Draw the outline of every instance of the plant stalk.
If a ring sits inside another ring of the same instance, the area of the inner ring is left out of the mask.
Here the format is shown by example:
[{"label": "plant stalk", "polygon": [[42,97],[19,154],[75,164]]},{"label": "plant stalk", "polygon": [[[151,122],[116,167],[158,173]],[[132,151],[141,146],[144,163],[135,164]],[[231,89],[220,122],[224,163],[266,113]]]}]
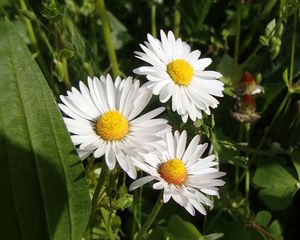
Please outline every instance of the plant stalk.
[{"label": "plant stalk", "polygon": [[296,38],[297,30],[297,23],[298,11],[296,10],[294,14],[293,30],[291,50],[291,54],[290,67],[289,78],[289,82],[290,86],[292,86],[293,76],[294,63],[295,53]]},{"label": "plant stalk", "polygon": [[181,19],[181,15],[178,9],[178,6],[180,2],[180,0],[175,0],[174,11],[174,25],[173,30],[175,37],[178,37],[180,32],[180,25]]},{"label": "plant stalk", "polygon": [[113,77],[116,78],[119,74],[119,68],[115,50],[113,46],[111,34],[108,17],[106,11],[105,3],[104,0],[97,0],[96,4],[99,12],[102,23],[102,28],[104,39],[108,52],[108,54],[112,70]]},{"label": "plant stalk", "polygon": [[[249,167],[250,167],[249,164],[245,170],[245,199],[248,200],[250,191],[250,174]],[[251,125],[250,123],[246,123],[245,126],[245,139],[248,144],[249,146],[250,144],[250,133]]]},{"label": "plant stalk", "polygon": [[156,20],[156,7],[155,3],[152,3],[151,10],[151,33],[154,38],[158,37],[157,36]]},{"label": "plant stalk", "polygon": [[163,191],[162,190],[153,208],[146,221],[138,233],[135,239],[138,240],[142,239],[143,236],[147,231],[154,221],[160,210],[163,205],[163,198],[162,200],[163,195]]},{"label": "plant stalk", "polygon": [[233,86],[236,86],[238,84],[237,73],[238,64],[239,48],[240,37],[241,25],[241,20],[242,0],[237,0],[237,10],[236,29],[235,41],[234,52],[234,56],[232,70],[232,74],[231,78],[232,80]]},{"label": "plant stalk", "polygon": [[[48,83],[51,88],[53,87],[52,78],[45,62],[41,54],[40,52],[39,54],[39,47],[38,42],[31,23],[31,20],[25,17],[22,17],[25,24],[26,30],[28,34],[28,36],[30,40],[33,51],[33,52],[38,53],[37,56],[37,61]],[[25,0],[19,0],[21,10],[29,11],[28,10]]]},{"label": "plant stalk", "polygon": [[[97,207],[98,203],[99,196],[102,188],[103,187],[106,180],[108,174],[108,170],[105,162],[103,162],[101,168],[101,170],[97,183],[93,196],[92,201],[92,206],[88,224],[86,229],[85,236],[89,236],[90,234],[90,230],[92,223],[95,211]],[[90,239],[89,237],[86,239]]]}]

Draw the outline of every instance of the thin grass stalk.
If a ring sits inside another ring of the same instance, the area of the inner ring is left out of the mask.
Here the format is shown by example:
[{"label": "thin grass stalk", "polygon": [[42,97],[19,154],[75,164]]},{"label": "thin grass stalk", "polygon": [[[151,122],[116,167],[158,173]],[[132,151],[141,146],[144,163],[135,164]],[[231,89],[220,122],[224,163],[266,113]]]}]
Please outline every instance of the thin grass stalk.
[{"label": "thin grass stalk", "polygon": [[112,70],[113,77],[116,78],[119,74],[120,72],[115,50],[113,46],[111,34],[108,17],[107,14],[104,0],[97,0],[96,5],[97,3],[97,8],[99,12],[100,17],[102,22],[102,28],[104,39],[108,52],[110,63]]}]

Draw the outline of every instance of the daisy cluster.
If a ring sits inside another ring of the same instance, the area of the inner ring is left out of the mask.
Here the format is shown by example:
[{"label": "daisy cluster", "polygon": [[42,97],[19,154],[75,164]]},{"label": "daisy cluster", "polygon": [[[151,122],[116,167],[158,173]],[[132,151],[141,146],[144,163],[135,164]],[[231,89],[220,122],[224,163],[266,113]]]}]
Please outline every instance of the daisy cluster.
[{"label": "daisy cluster", "polygon": [[211,108],[216,108],[219,102],[215,97],[222,97],[223,83],[218,80],[222,75],[218,72],[205,70],[212,62],[210,58],[200,58],[200,50],[191,51],[190,46],[180,38],[176,39],[171,31],[166,34],[161,30],[159,40],[148,34],[147,41],[140,45],[142,52],[136,52],[136,57],[144,61],[148,65],[134,69],[134,74],[145,75],[148,81],[142,85],[139,80],[129,77],[125,79],[117,77],[114,81],[110,75],[97,77],[88,77],[86,86],[83,82],[79,82],[79,90],[73,87],[65,96],[61,96],[60,108],[65,115],[64,120],[80,158],[84,161],[90,154],[97,158],[104,157],[106,164],[110,170],[115,169],[116,163],[134,180],[137,176],[137,169],[142,170],[146,175],[132,183],[128,188],[132,191],[151,181],[155,181],[153,189],[163,190],[163,202],[167,202],[172,198],[194,216],[196,208],[201,214],[206,214],[205,205],[213,208],[213,203],[207,195],[218,195],[218,187],[224,185],[224,181],[218,179],[226,174],[219,171],[217,167],[218,163],[213,155],[203,156],[209,144],[200,144],[200,135],[196,135],[188,144],[186,131],[172,133],[172,128],[166,119],[157,117],[165,110],[165,107],[159,107],[147,113],[143,111],[151,99],[153,94],[159,96],[160,102],[165,103],[170,100],[173,111],[179,113],[183,122],[200,120],[205,112],[208,116],[211,112]]}]

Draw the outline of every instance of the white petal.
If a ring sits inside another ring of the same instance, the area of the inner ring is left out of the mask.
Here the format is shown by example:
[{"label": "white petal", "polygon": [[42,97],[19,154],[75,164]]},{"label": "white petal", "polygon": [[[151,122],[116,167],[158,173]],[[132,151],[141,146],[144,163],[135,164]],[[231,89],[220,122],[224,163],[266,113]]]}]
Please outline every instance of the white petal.
[{"label": "white petal", "polygon": [[132,191],[151,181],[155,179],[153,176],[145,176],[147,177],[143,177],[139,179],[138,179],[132,183],[131,183],[129,187],[129,191]]},{"label": "white petal", "polygon": [[184,154],[182,158],[183,162],[186,163],[188,162],[193,152],[195,151],[198,144],[200,140],[200,136],[198,135],[196,135],[192,140],[189,145]]},{"label": "white petal", "polygon": [[162,182],[157,182],[153,184],[153,189],[160,190],[164,188],[164,183]]},{"label": "white petal", "polygon": [[187,134],[185,130],[181,133],[181,134],[179,138],[178,143],[176,155],[179,159],[182,159],[183,154],[185,150],[186,142],[187,138]]},{"label": "white petal", "polygon": [[108,167],[110,170],[114,169],[116,162],[116,158],[113,147],[111,143],[108,143],[106,147],[105,156],[106,163]]}]

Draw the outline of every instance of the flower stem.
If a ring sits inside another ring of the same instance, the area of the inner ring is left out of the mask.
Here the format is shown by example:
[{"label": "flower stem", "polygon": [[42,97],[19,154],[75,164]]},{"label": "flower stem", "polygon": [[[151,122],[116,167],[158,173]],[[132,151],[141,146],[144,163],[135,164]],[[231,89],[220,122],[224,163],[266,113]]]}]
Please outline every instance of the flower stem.
[{"label": "flower stem", "polygon": [[63,80],[65,85],[67,88],[71,88],[71,84],[69,76],[68,67],[68,63],[66,58],[62,58],[63,69],[64,71],[64,76]]},{"label": "flower stem", "polygon": [[99,11],[100,16],[102,23],[102,29],[104,37],[104,40],[108,51],[108,55],[110,60],[111,68],[112,66],[112,72],[115,79],[119,74],[119,68],[117,59],[114,47],[113,47],[111,34],[110,30],[109,23],[106,11],[105,3],[104,0],[97,0],[96,4]]},{"label": "flower stem", "polygon": [[[46,64],[42,56],[39,52],[39,47],[37,39],[32,26],[31,20],[25,17],[23,17],[23,20],[25,24],[27,33],[31,43],[32,48],[35,53],[38,53],[37,57],[37,61],[45,77],[48,82],[49,85],[52,89],[53,84],[51,75],[50,74]],[[19,2],[20,4],[20,8],[23,10],[28,11],[27,4],[26,6],[25,0],[20,0]]]},{"label": "flower stem", "polygon": [[[92,202],[92,207],[90,215],[88,224],[86,229],[85,236],[89,236],[90,230],[92,223],[94,214],[96,210],[97,204],[98,206],[98,201],[101,190],[104,185],[105,181],[107,177],[108,173],[107,167],[105,162],[103,162],[102,165],[100,175],[93,195]],[[89,237],[86,238],[89,239]]]},{"label": "flower stem", "polygon": [[292,39],[291,52],[290,68],[289,77],[289,82],[290,86],[292,85],[293,77],[294,60],[295,54],[296,37],[297,31],[297,21],[298,11],[296,10],[294,14],[293,31]]},{"label": "flower stem", "polygon": [[151,33],[154,38],[158,37],[157,36],[156,21],[156,4],[154,3],[152,3],[151,10]]},{"label": "flower stem", "polygon": [[146,221],[138,233],[135,239],[138,240],[142,239],[143,236],[147,231],[154,221],[160,210],[163,205],[163,199],[162,201],[163,194],[162,190],[153,208]]},{"label": "flower stem", "polygon": [[[248,201],[250,190],[250,177],[249,164],[245,170],[245,199],[247,199]],[[245,138],[247,139],[245,139],[248,145],[250,145],[250,133],[251,125],[250,123],[246,123],[245,126]]]},{"label": "flower stem", "polygon": [[241,13],[242,5],[241,1],[243,0],[237,0],[237,13],[236,26],[236,30],[234,52],[234,56],[232,68],[232,74],[231,78],[232,80],[233,86],[236,86],[237,84],[237,69],[238,65],[239,47],[240,38],[241,24]]},{"label": "flower stem", "polygon": [[[242,123],[241,122],[239,126],[238,137],[238,142],[239,142],[243,141],[244,129],[244,124]],[[239,166],[235,165],[235,186],[237,189],[239,182]]]},{"label": "flower stem", "polygon": [[[257,147],[257,150],[260,150],[265,140],[269,133],[276,121],[278,117],[282,111],[290,96],[290,94],[288,91],[285,97],[281,103],[274,116],[271,122],[267,128],[266,129],[266,130]],[[255,156],[254,154],[253,158]]]},{"label": "flower stem", "polygon": [[180,2],[180,0],[175,0],[174,11],[174,25],[173,30],[175,37],[178,37],[179,36],[180,28],[181,15],[179,11],[178,10],[178,5]]}]

